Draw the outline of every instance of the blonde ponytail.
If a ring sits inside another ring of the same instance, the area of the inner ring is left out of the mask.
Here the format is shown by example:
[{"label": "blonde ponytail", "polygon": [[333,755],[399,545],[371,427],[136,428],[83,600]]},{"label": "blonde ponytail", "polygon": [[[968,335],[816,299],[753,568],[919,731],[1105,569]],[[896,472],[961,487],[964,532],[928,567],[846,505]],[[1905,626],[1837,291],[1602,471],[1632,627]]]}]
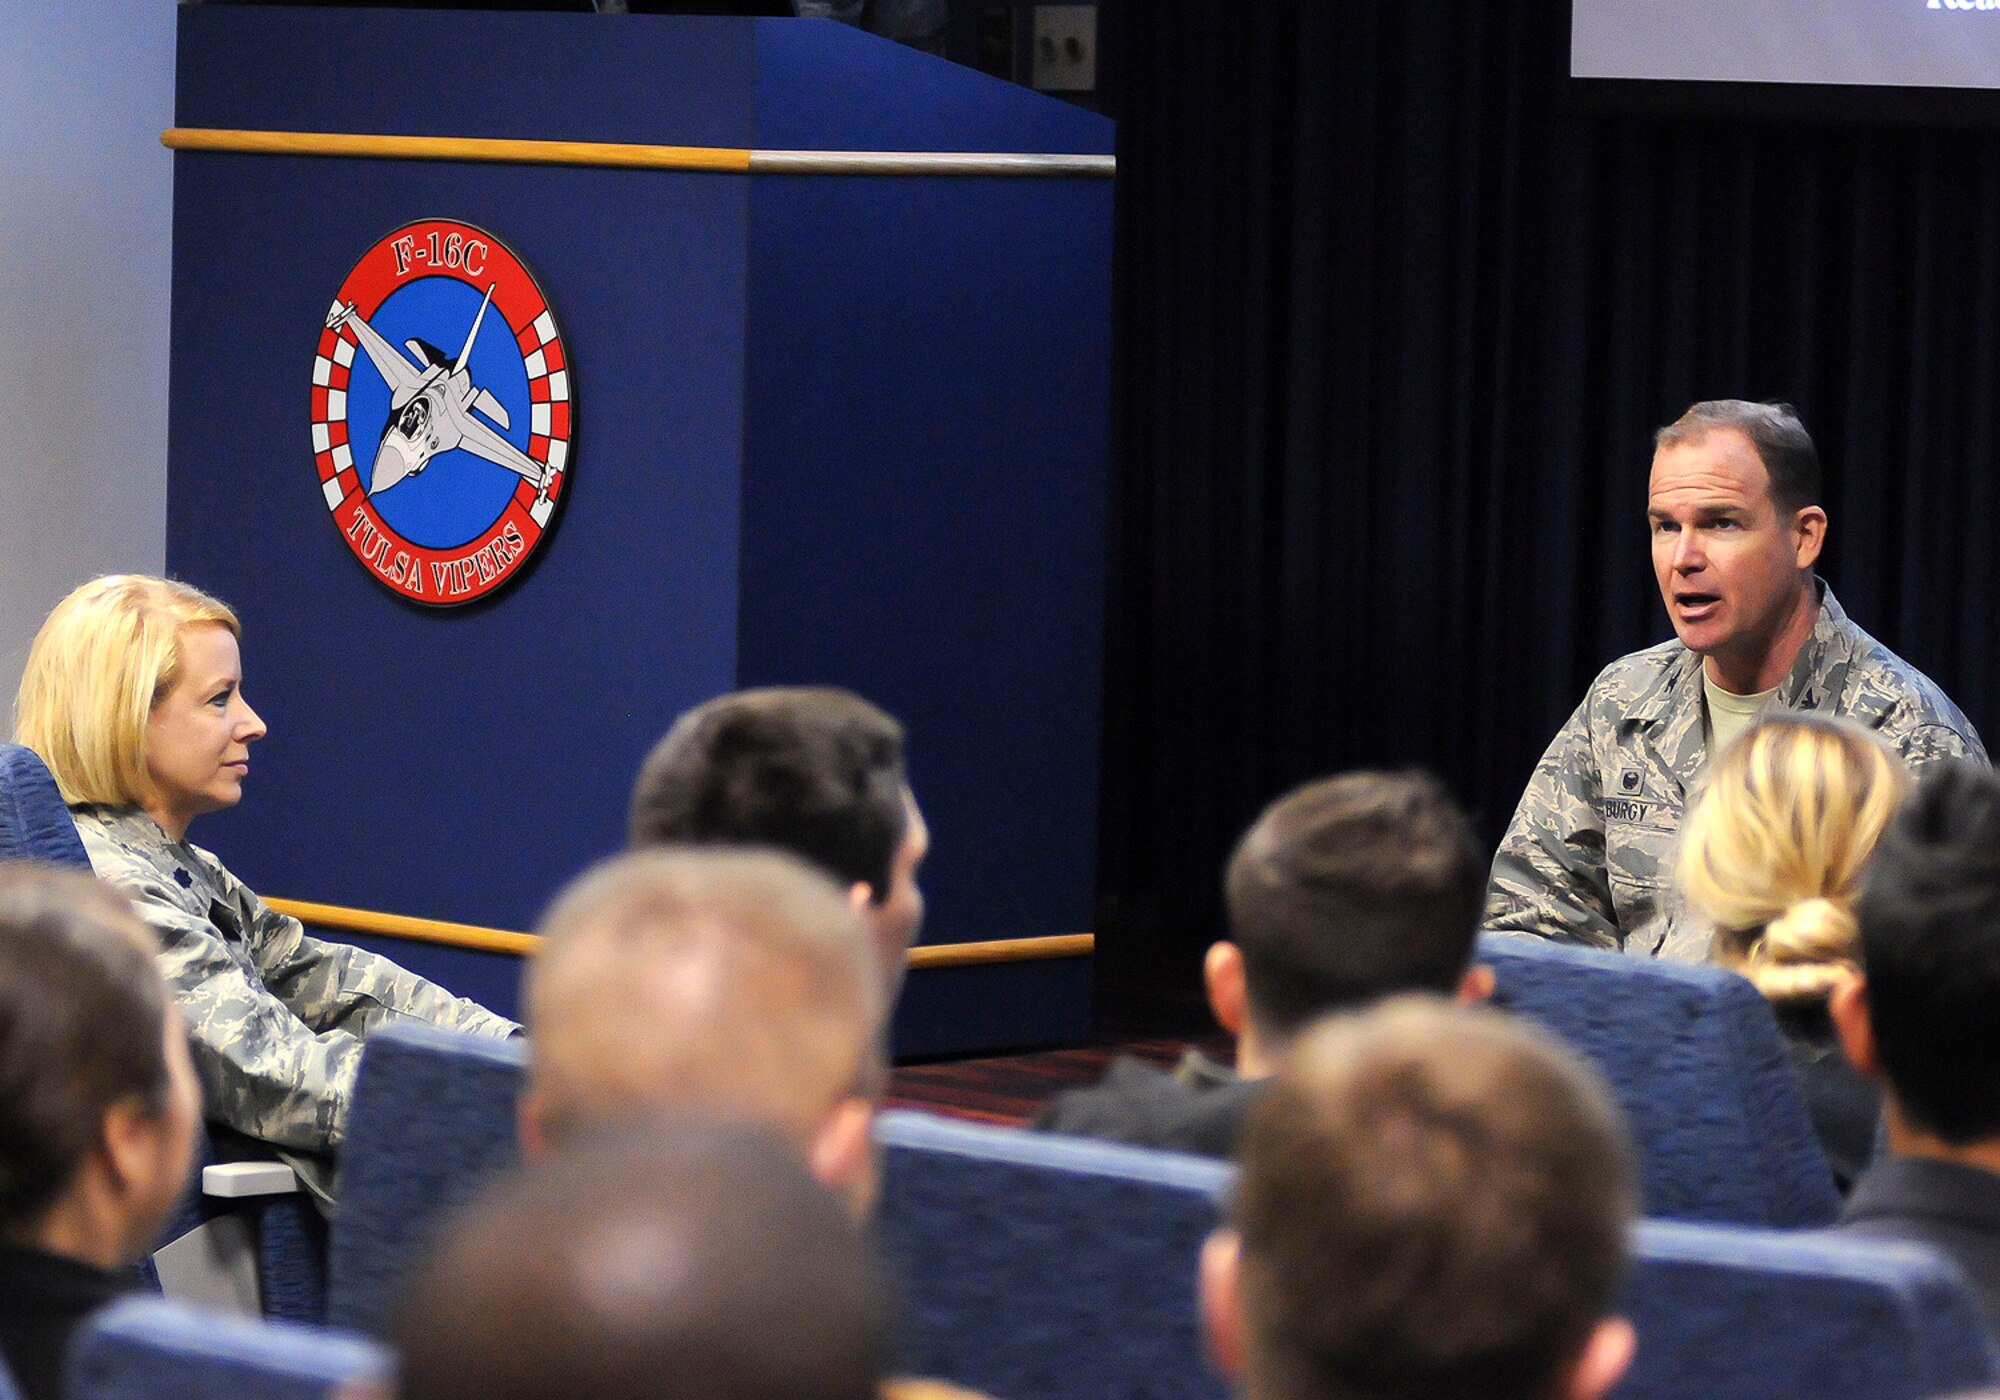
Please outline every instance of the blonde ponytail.
[{"label": "blonde ponytail", "polygon": [[1859,932],[1851,901],[1816,897],[1795,903],[1769,924],[1750,946],[1741,969],[1767,998],[1777,1002],[1824,998],[1847,969],[1857,967]]},{"label": "blonde ponytail", "polygon": [[1821,999],[1858,960],[1859,931],[1853,910],[1866,858],[1911,784],[1901,762],[1871,734],[1848,722],[1819,716],[1785,715],[1761,721],[1738,738],[1712,765],[1706,787],[1685,829],[1677,871],[1690,907],[1715,927],[1711,958],[1744,973],[1767,998],[1785,1002]]}]

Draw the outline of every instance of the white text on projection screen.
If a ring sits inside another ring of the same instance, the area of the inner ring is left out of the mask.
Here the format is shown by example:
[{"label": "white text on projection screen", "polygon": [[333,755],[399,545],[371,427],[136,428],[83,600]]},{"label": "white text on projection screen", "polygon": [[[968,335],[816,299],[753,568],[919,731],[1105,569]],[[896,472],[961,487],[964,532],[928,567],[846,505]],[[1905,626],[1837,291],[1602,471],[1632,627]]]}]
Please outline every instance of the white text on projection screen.
[{"label": "white text on projection screen", "polygon": [[1574,77],[1883,86],[2000,88],[2000,0],[1573,0],[1571,70]]}]

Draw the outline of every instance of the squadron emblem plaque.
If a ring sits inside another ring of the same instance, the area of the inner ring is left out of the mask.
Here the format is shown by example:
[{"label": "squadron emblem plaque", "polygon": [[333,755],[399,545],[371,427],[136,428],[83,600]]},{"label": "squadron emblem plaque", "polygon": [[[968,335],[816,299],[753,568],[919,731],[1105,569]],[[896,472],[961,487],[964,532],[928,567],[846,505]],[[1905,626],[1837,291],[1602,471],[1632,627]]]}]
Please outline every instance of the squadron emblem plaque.
[{"label": "squadron emblem plaque", "polygon": [[566,492],[575,410],[569,360],[546,298],[531,273],[499,238],[475,225],[428,218],[394,230],[367,251],[344,280],[326,316],[313,368],[312,437],[321,490],[336,527],[354,555],[385,588],[420,604],[449,607],[488,596],[518,572],[541,542]]}]

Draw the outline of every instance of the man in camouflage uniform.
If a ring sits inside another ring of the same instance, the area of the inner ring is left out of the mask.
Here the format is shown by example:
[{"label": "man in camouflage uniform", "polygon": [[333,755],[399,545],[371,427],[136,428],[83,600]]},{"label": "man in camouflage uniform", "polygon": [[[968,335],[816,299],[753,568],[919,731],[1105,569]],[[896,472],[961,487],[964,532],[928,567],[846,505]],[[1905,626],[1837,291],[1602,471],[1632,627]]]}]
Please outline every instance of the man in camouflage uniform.
[{"label": "man in camouflage uniform", "polygon": [[127,895],[160,941],[160,964],[187,1021],[207,1118],[279,1147],[313,1193],[328,1198],[330,1154],[342,1141],[364,1037],[389,1020],[412,1018],[471,1033],[500,1036],[518,1033],[519,1026],[444,990],[373,952],[308,937],[299,921],[274,911],[207,851],[169,836],[154,819],[135,807],[79,806],[72,813],[96,875]]},{"label": "man in camouflage uniform", "polygon": [[1825,536],[1817,454],[1801,422],[1787,406],[1718,401],[1697,404],[1658,434],[1648,494],[1654,569],[1677,638],[1619,659],[1603,671],[1536,767],[1492,865],[1485,921],[1489,928],[1690,961],[1705,958],[1709,932],[1683,915],[1672,889],[1671,863],[1683,813],[1693,800],[1706,760],[1764,709],[1837,714],[1873,730],[1914,769],[1941,757],[1987,758],[1975,729],[1935,684],[1852,623],[1813,569]]}]

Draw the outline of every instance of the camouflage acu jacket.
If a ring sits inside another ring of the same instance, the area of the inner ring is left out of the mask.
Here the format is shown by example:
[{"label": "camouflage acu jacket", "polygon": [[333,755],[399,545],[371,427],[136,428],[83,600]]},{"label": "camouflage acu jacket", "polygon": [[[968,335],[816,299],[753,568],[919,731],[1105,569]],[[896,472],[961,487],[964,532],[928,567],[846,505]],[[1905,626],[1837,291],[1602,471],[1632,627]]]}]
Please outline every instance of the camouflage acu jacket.
[{"label": "camouflage acu jacket", "polygon": [[273,911],[206,850],[172,839],[145,813],[129,808],[82,806],[72,812],[97,876],[123,891],[160,938],[160,963],[188,1023],[208,1119],[282,1147],[320,1154],[339,1147],[365,1035],[391,1019],[414,1018],[453,1029],[502,1037],[520,1028],[469,1001],[459,999],[373,952],[309,937],[297,920]]},{"label": "camouflage acu jacket", "polygon": [[[1676,640],[1625,656],[1604,669],[1540,761],[1520,801],[1492,866],[1485,920],[1489,928],[1691,961],[1705,958],[1709,931],[1684,916],[1672,891],[1672,865],[1679,828],[1706,761],[1700,659]],[[1820,611],[1812,634],[1772,703],[1773,709],[1838,713],[1876,731],[1912,768],[1945,757],[1988,758],[1972,725],[1935,684],[1853,624],[1822,581]]]}]

